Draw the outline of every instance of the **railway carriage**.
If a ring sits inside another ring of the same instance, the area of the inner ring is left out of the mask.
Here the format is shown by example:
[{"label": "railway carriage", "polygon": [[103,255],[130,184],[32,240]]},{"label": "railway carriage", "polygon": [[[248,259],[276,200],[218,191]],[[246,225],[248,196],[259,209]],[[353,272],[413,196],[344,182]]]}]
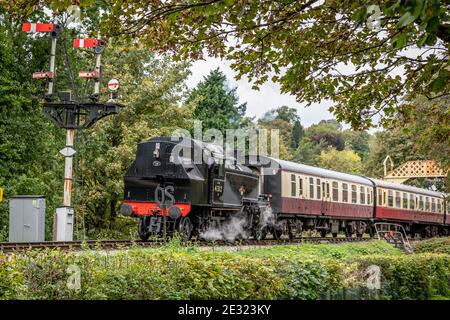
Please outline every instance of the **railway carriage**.
[{"label": "railway carriage", "polygon": [[272,208],[287,225],[288,232],[293,236],[291,229],[295,227],[297,233],[304,229],[316,229],[324,235],[330,230],[335,236],[340,229],[350,235],[354,233],[361,235],[365,232],[368,225],[368,221],[374,217],[373,213],[374,201],[373,197],[374,191],[374,183],[365,177],[337,172],[297,163],[270,158],[272,167],[280,168],[274,175],[264,175],[263,191],[270,195]]},{"label": "railway carriage", "polygon": [[442,193],[414,187],[406,185],[390,183],[385,181],[375,179],[371,179],[375,184],[377,192],[377,203],[376,207],[375,218],[380,221],[396,221],[402,223],[405,227],[413,236],[417,233],[421,233],[424,236],[435,236],[439,234],[447,234],[447,228],[443,227],[446,221],[445,207],[445,197]]}]

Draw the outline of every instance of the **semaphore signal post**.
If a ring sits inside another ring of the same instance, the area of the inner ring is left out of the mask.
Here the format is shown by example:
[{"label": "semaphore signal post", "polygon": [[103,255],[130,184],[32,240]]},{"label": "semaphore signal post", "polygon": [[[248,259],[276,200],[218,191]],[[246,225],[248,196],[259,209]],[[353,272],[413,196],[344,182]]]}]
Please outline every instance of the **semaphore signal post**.
[{"label": "semaphore signal post", "polygon": [[123,106],[117,102],[117,92],[120,86],[118,80],[112,79],[108,84],[108,88],[111,92],[111,98],[106,102],[100,102],[100,89],[102,74],[101,56],[106,47],[106,41],[98,34],[97,38],[89,39],[73,39],[73,45],[74,49],[95,49],[95,70],[79,71],[79,77],[93,82],[93,92],[89,97],[72,99],[70,91],[61,92],[59,99],[55,99],[56,75],[56,48],[58,36],[62,30],[61,26],[55,23],[23,23],[21,31],[29,33],[49,33],[51,37],[50,62],[49,71],[34,72],[32,76],[35,79],[43,79],[48,81],[48,88],[44,98],[43,112],[59,127],[66,129],[66,145],[60,152],[65,158],[64,183],[64,193],[62,206],[56,209],[53,224],[53,241],[73,241],[73,231],[74,209],[72,205],[72,170],[73,156],[76,152],[74,146],[75,129],[88,129],[101,118],[118,113]]}]

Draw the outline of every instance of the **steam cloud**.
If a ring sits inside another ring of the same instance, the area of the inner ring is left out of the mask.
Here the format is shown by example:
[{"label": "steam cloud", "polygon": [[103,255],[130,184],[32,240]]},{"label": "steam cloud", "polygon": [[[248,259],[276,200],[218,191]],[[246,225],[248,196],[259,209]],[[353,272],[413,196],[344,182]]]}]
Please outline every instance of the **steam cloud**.
[{"label": "steam cloud", "polygon": [[[219,227],[210,228],[204,232],[200,233],[200,237],[206,240],[221,240],[234,241],[239,238],[247,239],[249,236],[248,232],[244,229],[247,222],[245,218],[240,218],[233,216],[232,218],[224,223]],[[262,207],[261,210],[259,228],[263,228],[274,223],[276,219],[271,208],[269,207]]]}]

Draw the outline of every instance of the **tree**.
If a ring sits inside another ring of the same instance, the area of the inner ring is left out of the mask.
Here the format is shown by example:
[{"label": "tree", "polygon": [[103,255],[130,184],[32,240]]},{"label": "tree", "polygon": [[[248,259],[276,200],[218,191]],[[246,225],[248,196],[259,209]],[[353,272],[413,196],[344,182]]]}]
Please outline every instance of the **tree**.
[{"label": "tree", "polygon": [[[46,196],[46,238],[50,239],[54,209],[62,202],[63,178],[63,157],[57,152],[64,144],[64,133],[43,115],[40,104],[30,97],[42,95],[41,85],[30,77],[33,71],[45,70],[45,65],[48,61],[48,55],[49,39],[38,37],[32,38],[21,32],[20,23],[0,11],[2,18],[0,26],[0,185],[5,191],[5,200],[14,195],[38,194]],[[8,221],[8,202],[4,201],[0,206],[0,241],[6,241]]]},{"label": "tree", "polygon": [[228,89],[226,76],[218,69],[212,71],[192,91],[185,102],[195,104],[194,114],[197,119],[202,121],[203,130],[213,128],[221,131],[225,137],[226,129],[236,129],[241,126],[246,109],[246,103],[238,104],[239,99],[236,93],[236,88]]},{"label": "tree", "polygon": [[322,150],[327,149],[327,144],[321,141],[317,144],[312,142],[307,138],[303,138],[300,142],[298,147],[295,151],[292,160],[300,163],[314,166],[318,166],[318,156]]},{"label": "tree", "polygon": [[386,156],[390,155],[395,165],[399,165],[410,160],[423,160],[427,157],[418,154],[414,146],[413,138],[410,134],[406,134],[400,128],[377,132],[374,136],[375,138],[369,145],[370,150],[368,158],[364,166],[364,173],[369,176],[380,178],[384,176],[383,162]]},{"label": "tree", "polygon": [[[338,120],[350,122],[353,127],[365,128],[372,125],[372,116],[383,114],[386,119],[395,115],[401,102],[407,97],[422,94],[431,99],[449,94],[450,88],[449,54],[450,28],[447,1],[433,0],[403,0],[395,1],[381,0],[375,4],[369,0],[348,1],[328,1],[312,0],[290,1],[246,0],[241,1],[219,0],[200,1],[196,0],[154,0],[147,2],[117,0],[109,3],[87,0],[82,2],[83,11],[95,9],[104,12],[102,20],[103,34],[115,36],[120,35],[134,42],[137,37],[152,50],[159,52],[172,52],[180,59],[200,59],[205,53],[230,60],[239,77],[246,76],[255,81],[255,87],[266,81],[271,73],[275,74],[271,79],[280,83],[283,91],[295,95],[298,101],[311,103],[329,99],[335,102],[331,109]],[[17,1],[4,3],[6,9],[23,19],[41,4],[56,10],[64,10],[70,2],[42,1]]]},{"label": "tree", "polygon": [[364,131],[356,131],[348,129],[343,131],[343,135],[345,143],[346,148],[351,149],[357,153],[364,163],[367,158],[369,154],[369,140],[371,136],[368,132]]},{"label": "tree", "polygon": [[[402,105],[401,113],[396,120],[394,125],[384,131],[376,133],[374,140],[369,142],[369,155],[364,165],[364,171],[367,175],[381,178],[384,174],[383,162],[386,156],[390,155],[396,167],[408,161],[417,160],[436,160],[444,170],[450,169],[450,162],[449,158],[450,150],[449,99],[444,97],[430,101],[423,97],[419,97],[408,104]],[[423,187],[428,187],[433,184],[444,189],[441,181],[421,179],[410,179],[405,183]],[[450,186],[450,176],[447,176],[447,191]]]},{"label": "tree", "polygon": [[338,151],[342,151],[345,147],[345,142],[344,137],[341,130],[342,126],[334,120],[321,120],[318,124],[314,124],[307,129],[305,135],[310,141],[316,144],[322,141],[328,146],[336,148]]},{"label": "tree", "polygon": [[420,96],[413,100],[404,104],[395,124],[395,128],[400,128],[413,139],[415,147],[418,153],[425,155],[430,159],[438,161],[444,170],[450,169],[450,97],[443,97],[429,101],[426,97]]},{"label": "tree", "polygon": [[299,116],[297,114],[297,109],[284,106],[267,111],[262,118],[258,120],[258,125],[259,127],[272,130],[275,129],[280,131],[280,158],[287,160],[292,159],[293,154],[303,134],[303,128],[301,125]]},{"label": "tree", "polygon": [[297,149],[302,138],[303,138],[304,134],[304,129],[301,124],[299,120],[298,120],[296,121],[295,122],[292,131],[292,141],[291,145],[293,149]]},{"label": "tree", "polygon": [[[450,34],[448,2],[436,0],[421,0],[377,1],[375,6],[373,1],[321,1],[317,0],[285,1],[248,0],[240,1],[218,0],[201,1],[157,0],[146,2],[118,0],[102,8],[108,13],[103,22],[104,32],[134,39],[138,37],[153,50],[161,52],[172,52],[181,59],[200,59],[205,53],[218,57],[224,57],[233,62],[232,66],[238,73],[238,77],[246,76],[255,81],[255,87],[266,81],[271,73],[275,73],[272,79],[280,83],[284,92],[288,92],[296,96],[298,101],[317,102],[327,99],[333,100],[335,105],[331,109],[338,120],[350,122],[353,127],[369,127],[372,123],[372,116],[380,114],[390,118],[397,113],[397,108],[404,98],[411,95],[424,94],[431,99],[437,96],[449,94],[450,86],[448,66]],[[65,7],[63,5],[46,1],[54,8]],[[93,4],[92,0],[84,3],[87,7]]]},{"label": "tree", "polygon": [[347,150],[339,151],[334,148],[330,148],[330,149],[326,151],[322,151],[318,159],[318,163],[320,167],[337,171],[342,172],[354,174],[360,174],[362,166],[361,159],[355,152],[351,150]]}]

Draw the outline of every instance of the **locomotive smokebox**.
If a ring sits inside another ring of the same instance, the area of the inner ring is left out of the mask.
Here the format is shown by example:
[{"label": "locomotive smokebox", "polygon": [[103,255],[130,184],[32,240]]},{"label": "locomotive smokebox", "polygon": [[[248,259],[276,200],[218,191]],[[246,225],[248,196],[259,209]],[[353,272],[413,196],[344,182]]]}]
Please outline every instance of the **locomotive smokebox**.
[{"label": "locomotive smokebox", "polygon": [[182,214],[180,208],[177,206],[173,206],[169,208],[169,212],[170,218],[174,219],[175,220],[181,217]]},{"label": "locomotive smokebox", "polygon": [[120,213],[125,216],[131,216],[132,214],[132,206],[128,204],[122,204],[120,209]]}]

